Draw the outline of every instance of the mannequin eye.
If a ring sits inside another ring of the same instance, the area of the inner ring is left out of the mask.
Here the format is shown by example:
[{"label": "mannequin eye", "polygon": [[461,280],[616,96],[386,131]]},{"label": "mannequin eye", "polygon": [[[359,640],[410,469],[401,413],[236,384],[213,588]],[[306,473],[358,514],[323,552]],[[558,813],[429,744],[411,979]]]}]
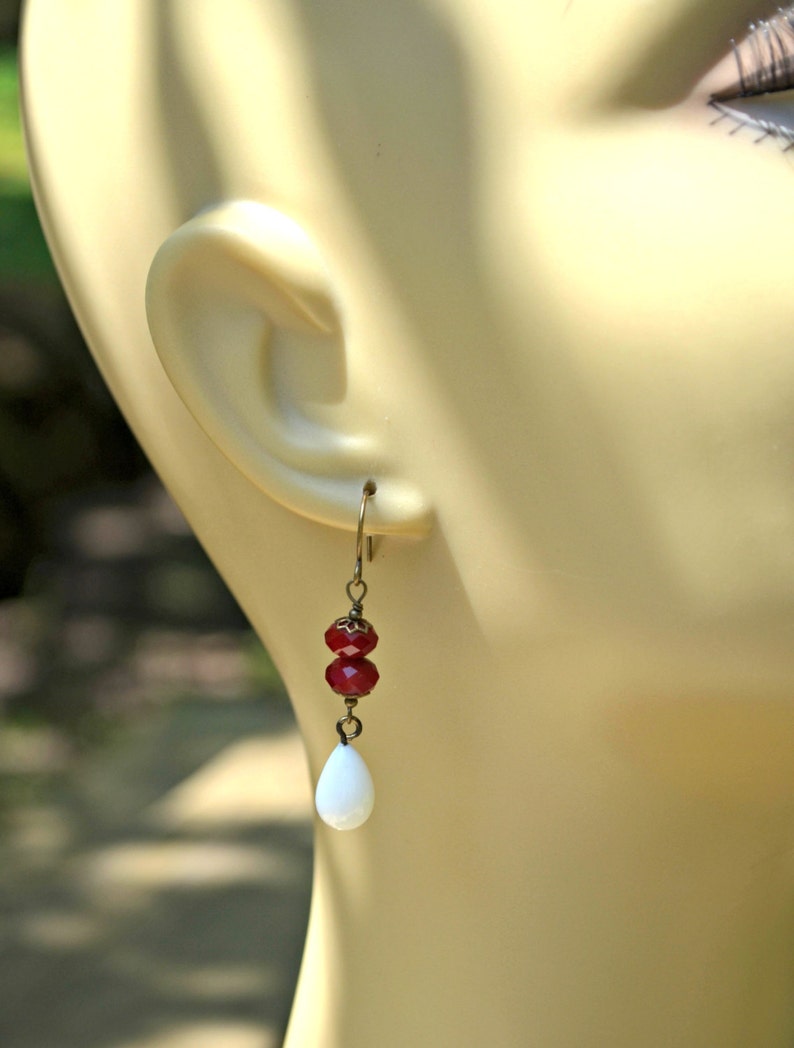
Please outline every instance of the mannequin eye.
[{"label": "mannequin eye", "polygon": [[717,119],[730,118],[735,122],[734,132],[744,127],[755,128],[761,132],[759,140],[771,135],[781,139],[786,149],[794,147],[794,5],[780,11],[771,18],[750,24],[747,36],[739,42],[731,41],[738,79],[731,85],[714,93],[709,103],[721,116]]}]

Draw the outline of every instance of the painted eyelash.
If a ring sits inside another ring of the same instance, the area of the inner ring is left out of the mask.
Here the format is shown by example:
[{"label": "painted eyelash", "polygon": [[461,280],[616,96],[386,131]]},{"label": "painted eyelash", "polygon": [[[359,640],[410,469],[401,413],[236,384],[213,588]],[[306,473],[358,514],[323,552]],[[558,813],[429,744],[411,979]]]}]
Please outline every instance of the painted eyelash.
[{"label": "painted eyelash", "polygon": [[761,131],[758,142],[771,135],[784,141],[784,150],[794,149],[794,119],[790,128],[758,113],[751,115],[730,106],[731,102],[794,89],[794,4],[768,19],[750,23],[748,35],[738,43],[730,41],[737,68],[738,81],[729,87],[714,93],[708,103],[720,114],[713,124],[730,117],[734,122],[733,135],[745,126]]},{"label": "painted eyelash", "polygon": [[716,93],[713,97],[717,101],[728,98],[745,97],[785,90],[794,87],[794,6],[782,9],[770,19],[750,24],[748,36],[738,44],[734,41],[731,42],[739,76],[738,91],[734,88]]}]

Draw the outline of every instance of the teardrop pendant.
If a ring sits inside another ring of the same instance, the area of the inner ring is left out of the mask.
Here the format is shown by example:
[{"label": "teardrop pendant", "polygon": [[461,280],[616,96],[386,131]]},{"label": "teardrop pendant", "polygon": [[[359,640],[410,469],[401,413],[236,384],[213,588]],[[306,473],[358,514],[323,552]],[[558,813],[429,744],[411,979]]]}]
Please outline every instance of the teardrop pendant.
[{"label": "teardrop pendant", "polygon": [[338,830],[350,830],[359,827],[369,818],[374,806],[374,784],[365,761],[352,745],[340,742],[331,753],[320,776],[316,789],[315,802],[318,813],[325,823]]}]

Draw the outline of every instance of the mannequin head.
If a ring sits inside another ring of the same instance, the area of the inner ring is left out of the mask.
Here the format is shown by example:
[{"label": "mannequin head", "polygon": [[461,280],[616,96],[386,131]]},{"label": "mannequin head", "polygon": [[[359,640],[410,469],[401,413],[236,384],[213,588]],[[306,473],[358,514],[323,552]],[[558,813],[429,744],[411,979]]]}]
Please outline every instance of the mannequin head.
[{"label": "mannequin head", "polygon": [[640,5],[622,0],[490,4],[456,0],[401,3],[157,2],[56,12],[34,0],[28,11],[26,107],[37,192],[57,261],[100,365],[146,449],[287,673],[304,677],[290,632],[313,588],[326,595],[345,580],[362,479],[379,482],[370,513],[396,618],[427,594],[471,626],[487,651],[610,634],[636,650],[678,652],[671,681],[694,673],[702,686],[771,687],[790,679],[794,601],[794,314],[782,228],[794,218],[793,165],[774,139],[754,146],[752,133],[712,124],[708,92],[735,79],[727,44],[757,12],[746,3]]},{"label": "mannequin head", "polygon": [[377,813],[357,835],[318,834],[312,919],[290,1043],[344,1047],[494,1043],[637,1045],[688,1044],[790,1044],[789,828],[794,740],[794,312],[785,229],[794,224],[794,156],[709,108],[709,96],[737,79],[728,44],[759,11],[747,0],[650,4],[629,0],[316,0],[86,0],[74,6],[31,0],[27,12],[25,106],[35,188],[46,230],[70,298],[106,379],[154,464],[272,653],[293,699],[314,776],[336,739],[323,677],[327,623],[344,612],[362,482],[377,480],[366,518],[377,539],[365,612],[380,633],[378,697],[365,700],[363,749],[377,781]]}]

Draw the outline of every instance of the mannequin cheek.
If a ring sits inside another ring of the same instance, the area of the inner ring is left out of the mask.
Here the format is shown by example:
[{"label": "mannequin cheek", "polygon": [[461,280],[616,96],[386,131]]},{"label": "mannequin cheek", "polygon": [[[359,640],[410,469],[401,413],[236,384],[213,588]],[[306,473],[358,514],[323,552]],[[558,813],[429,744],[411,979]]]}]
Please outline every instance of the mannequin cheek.
[{"label": "mannequin cheek", "polygon": [[523,220],[510,228],[511,249],[499,252],[515,269],[504,281],[516,281],[519,268],[531,292],[512,297],[514,325],[545,332],[540,350],[586,399],[605,453],[614,465],[614,487],[598,496],[611,505],[619,525],[621,505],[641,506],[648,525],[648,544],[669,566],[669,576],[696,609],[726,614],[752,603],[794,599],[787,563],[794,540],[794,303],[790,293],[785,229],[794,227],[794,173],[777,146],[755,148],[683,116],[643,113],[607,127],[556,135],[535,151],[507,197]]},{"label": "mannequin cheek", "polygon": [[771,140],[757,147],[709,125],[711,110],[625,116],[606,127],[553,135],[528,159],[526,188],[518,192],[524,260],[540,276],[542,292],[562,307],[576,301],[577,309],[615,334],[622,331],[653,335],[670,343],[686,336],[699,351],[755,338],[761,325],[781,326],[794,320],[794,302],[787,290],[790,267],[786,231],[794,227],[794,159]]}]

